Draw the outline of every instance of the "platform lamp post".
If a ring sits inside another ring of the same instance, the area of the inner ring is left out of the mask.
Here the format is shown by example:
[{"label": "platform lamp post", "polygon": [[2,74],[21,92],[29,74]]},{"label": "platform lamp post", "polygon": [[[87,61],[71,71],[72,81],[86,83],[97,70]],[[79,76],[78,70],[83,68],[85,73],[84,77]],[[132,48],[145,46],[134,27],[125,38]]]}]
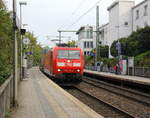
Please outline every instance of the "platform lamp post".
[{"label": "platform lamp post", "polygon": [[119,40],[120,38],[119,32],[120,34],[119,30],[120,26],[119,25],[115,27],[118,28],[118,42],[116,44],[116,49],[118,53],[118,62],[119,72],[120,70],[120,61],[121,57],[120,59],[121,53],[121,44]]},{"label": "platform lamp post", "polygon": [[18,64],[17,60],[18,62],[17,58],[18,54],[17,53],[17,45],[16,32],[17,28],[16,17],[16,0],[13,0],[12,4],[13,10],[13,106],[17,106],[17,89],[18,89],[17,85],[18,81],[16,80],[18,80],[17,76],[18,72],[17,71]]},{"label": "platform lamp post", "polygon": [[21,39],[20,48],[20,78],[23,79],[23,56],[22,51],[23,47],[22,49],[23,45],[22,40],[23,39],[22,26],[22,5],[27,5],[27,2],[19,2],[20,8],[20,41]]}]

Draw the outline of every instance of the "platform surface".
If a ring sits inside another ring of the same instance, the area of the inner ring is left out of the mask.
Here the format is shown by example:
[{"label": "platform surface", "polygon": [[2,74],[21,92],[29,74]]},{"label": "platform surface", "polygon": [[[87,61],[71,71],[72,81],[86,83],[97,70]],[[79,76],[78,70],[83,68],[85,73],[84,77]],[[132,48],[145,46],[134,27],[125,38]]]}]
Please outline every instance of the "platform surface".
[{"label": "platform surface", "polygon": [[138,83],[142,83],[148,85],[150,85],[150,78],[141,77],[135,76],[121,75],[117,75],[113,73],[101,72],[94,71],[88,70],[84,70],[84,72],[93,74],[97,74],[101,76],[114,78],[121,79],[125,80],[134,81]]},{"label": "platform surface", "polygon": [[19,107],[12,111],[10,118],[103,118],[102,116],[98,114],[94,111],[65,91],[59,87],[44,75],[40,72],[38,68],[34,68],[29,70],[29,77],[27,80],[23,80],[20,84],[19,87],[19,91],[18,96],[19,96],[18,101]]}]

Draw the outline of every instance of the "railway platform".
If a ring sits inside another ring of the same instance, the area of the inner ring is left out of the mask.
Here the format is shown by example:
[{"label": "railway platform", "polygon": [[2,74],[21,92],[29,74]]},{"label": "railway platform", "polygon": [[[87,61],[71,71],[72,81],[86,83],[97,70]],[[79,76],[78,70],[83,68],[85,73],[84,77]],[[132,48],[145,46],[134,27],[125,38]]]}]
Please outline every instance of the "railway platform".
[{"label": "railway platform", "polygon": [[22,81],[19,86],[18,101],[18,107],[13,110],[10,116],[10,118],[102,118],[104,117],[98,114],[87,106],[71,95],[54,83],[44,75],[40,72],[40,71],[37,67],[29,70],[29,78]]},{"label": "railway platform", "polygon": [[150,89],[150,78],[140,77],[135,76],[121,75],[117,75],[112,73],[100,72],[88,70],[84,70],[84,74],[87,75],[93,76],[97,76],[97,78],[100,77],[98,78],[102,78],[109,81],[109,80],[112,81],[121,81],[121,82],[133,84],[143,86],[149,89]]}]

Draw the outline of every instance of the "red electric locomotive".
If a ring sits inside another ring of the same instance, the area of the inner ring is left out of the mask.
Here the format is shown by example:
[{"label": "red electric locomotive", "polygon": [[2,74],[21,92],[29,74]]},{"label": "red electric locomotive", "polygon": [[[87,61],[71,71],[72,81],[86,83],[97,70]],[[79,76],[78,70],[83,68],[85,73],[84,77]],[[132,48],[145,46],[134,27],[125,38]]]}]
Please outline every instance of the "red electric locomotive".
[{"label": "red electric locomotive", "polygon": [[61,47],[55,47],[53,48],[45,54],[43,55],[42,62],[43,71],[47,74],[53,76],[56,81],[63,80],[82,80],[84,64],[84,58],[82,50],[79,48]]}]

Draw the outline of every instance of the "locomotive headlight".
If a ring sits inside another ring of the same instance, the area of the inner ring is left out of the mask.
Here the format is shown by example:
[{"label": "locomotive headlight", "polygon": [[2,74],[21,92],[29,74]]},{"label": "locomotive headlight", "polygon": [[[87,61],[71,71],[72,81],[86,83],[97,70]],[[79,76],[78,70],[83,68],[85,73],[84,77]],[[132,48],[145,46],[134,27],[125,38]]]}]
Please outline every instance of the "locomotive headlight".
[{"label": "locomotive headlight", "polygon": [[59,62],[58,61],[57,66],[65,66],[65,63]]},{"label": "locomotive headlight", "polygon": [[78,67],[82,66],[81,65],[80,63],[73,63],[73,66]]},{"label": "locomotive headlight", "polygon": [[58,69],[58,73],[59,72],[62,70]]},{"label": "locomotive headlight", "polygon": [[80,72],[79,68],[77,71],[78,72]]}]

